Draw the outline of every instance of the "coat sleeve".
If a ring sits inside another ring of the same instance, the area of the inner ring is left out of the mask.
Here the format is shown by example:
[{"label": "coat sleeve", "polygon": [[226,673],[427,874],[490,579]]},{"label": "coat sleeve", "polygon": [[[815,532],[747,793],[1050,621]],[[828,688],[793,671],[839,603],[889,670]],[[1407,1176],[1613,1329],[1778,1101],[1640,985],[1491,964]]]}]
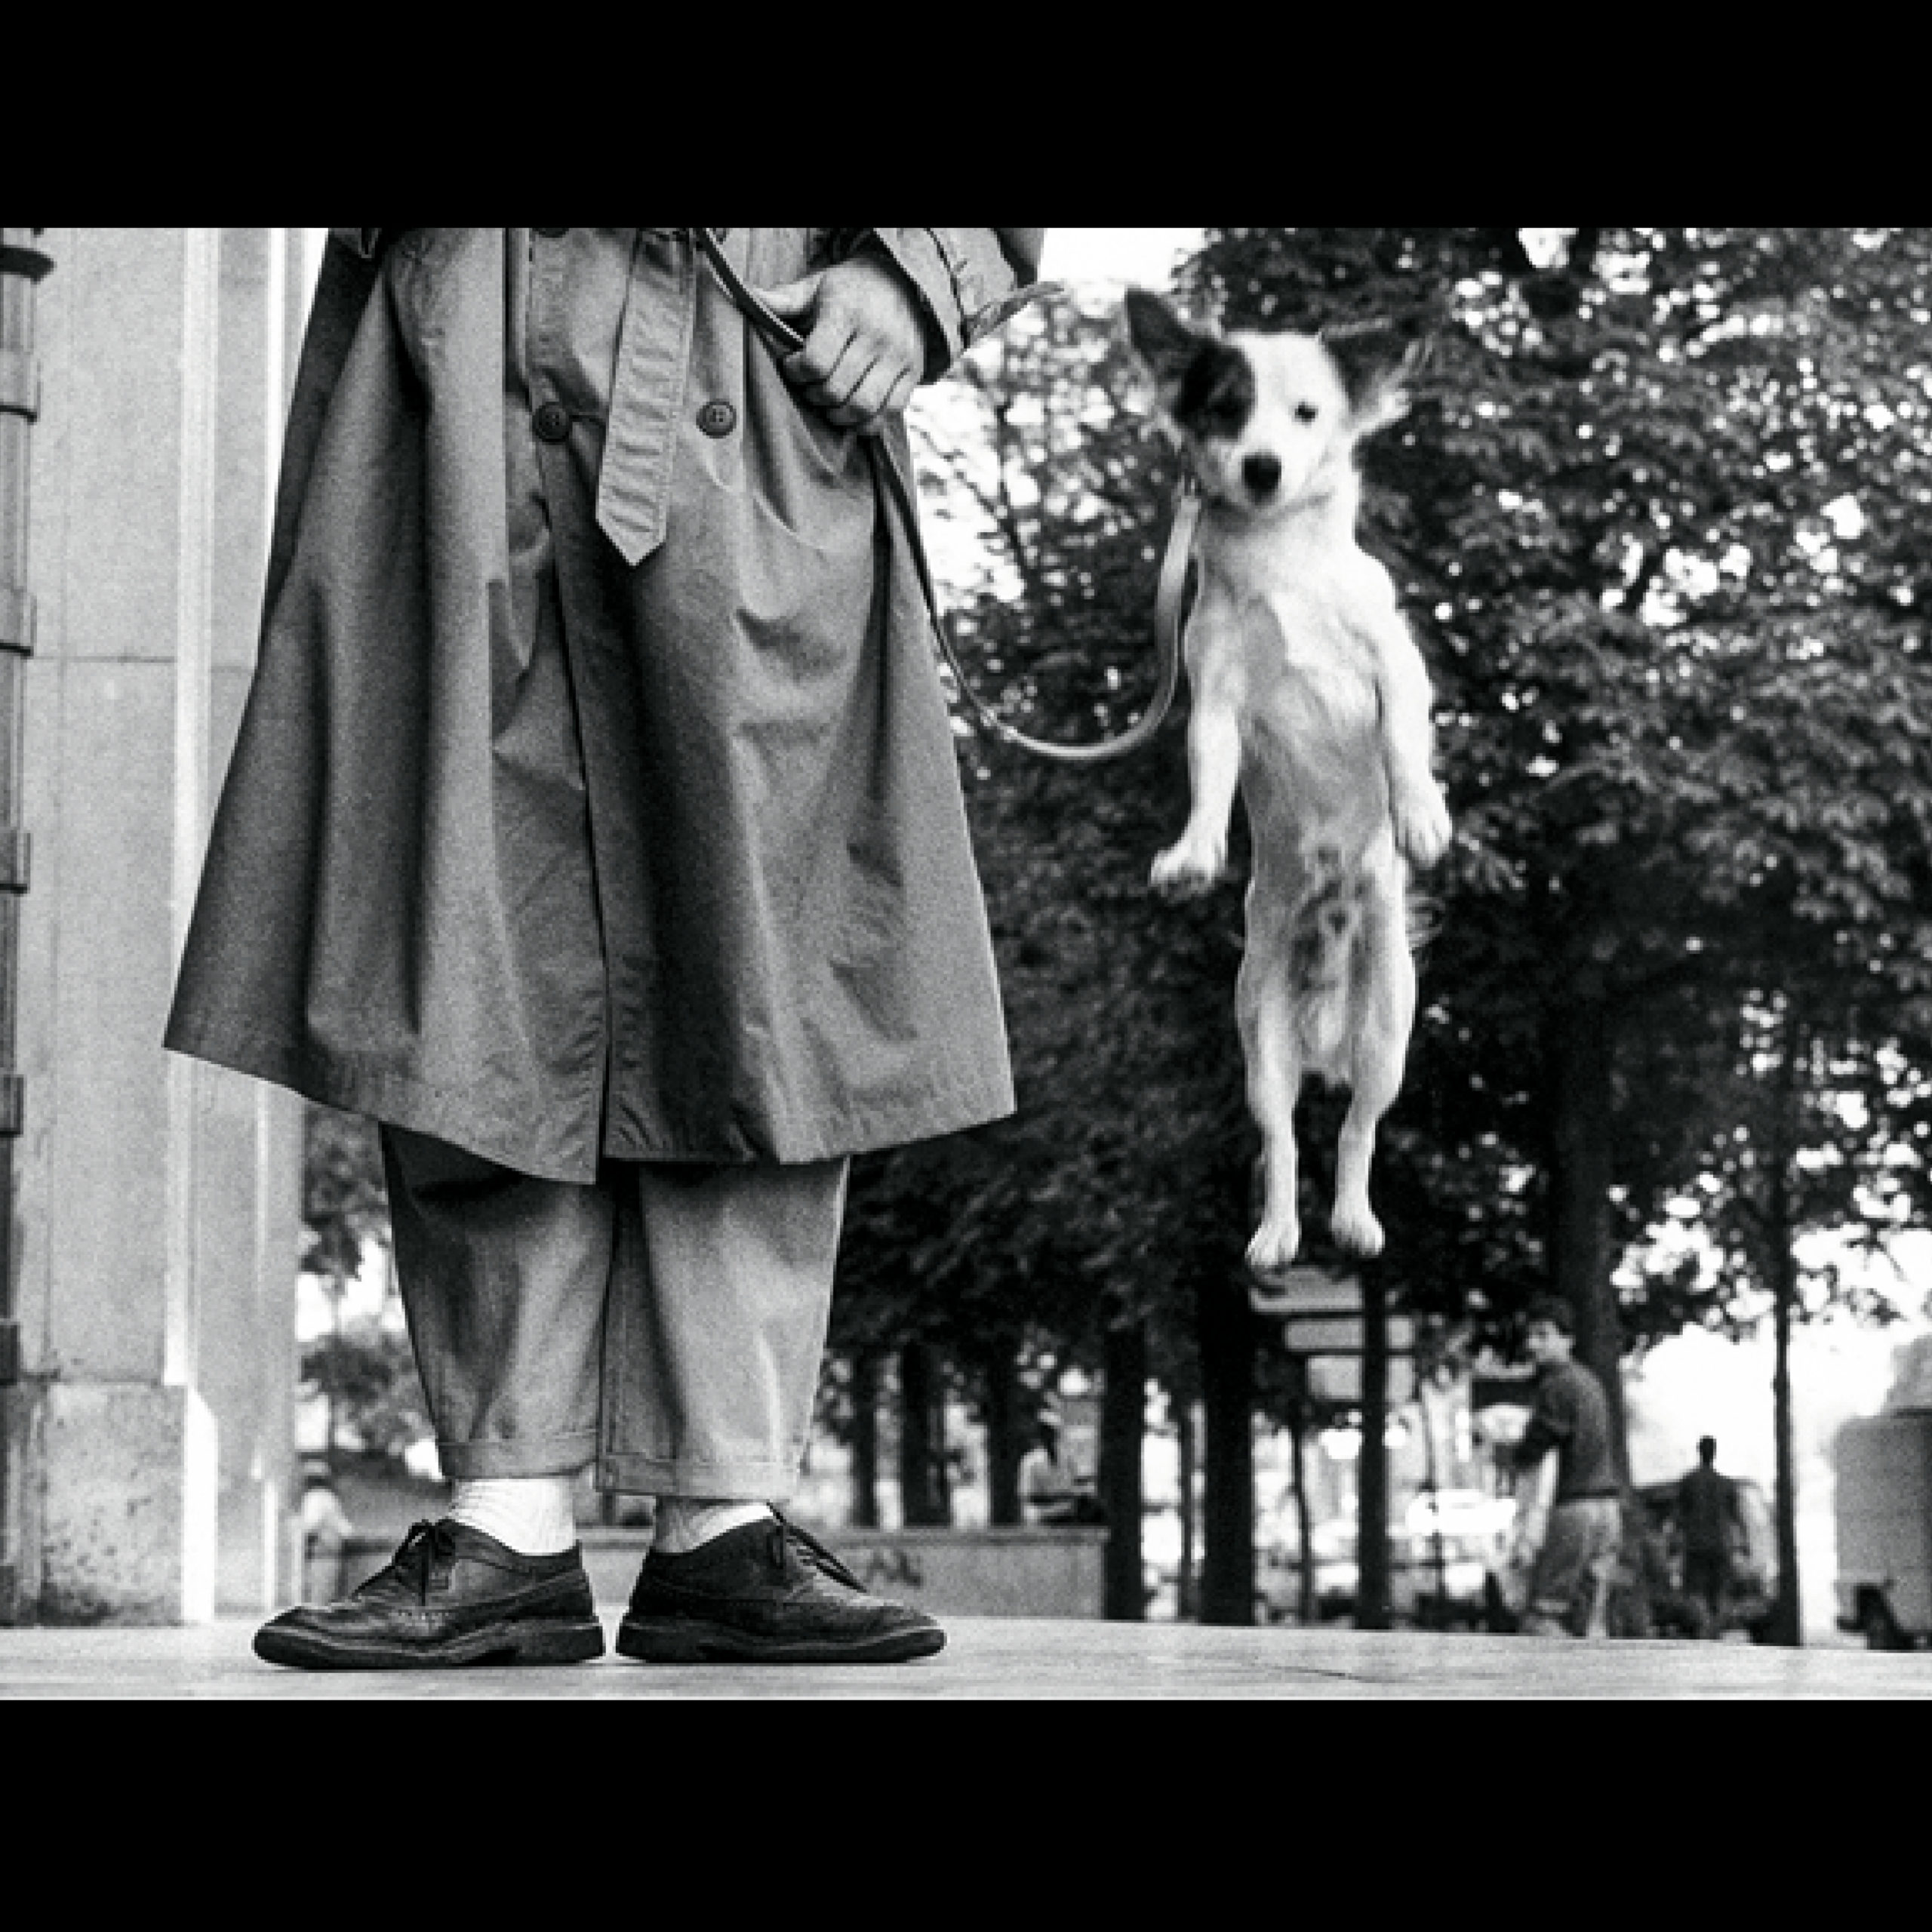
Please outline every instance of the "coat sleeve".
[{"label": "coat sleeve", "polygon": [[944,373],[960,354],[1042,292],[1038,278],[1044,229],[945,228],[888,228],[858,232],[860,246],[873,245],[882,249],[918,291],[927,325],[929,351],[925,377],[929,382]]}]

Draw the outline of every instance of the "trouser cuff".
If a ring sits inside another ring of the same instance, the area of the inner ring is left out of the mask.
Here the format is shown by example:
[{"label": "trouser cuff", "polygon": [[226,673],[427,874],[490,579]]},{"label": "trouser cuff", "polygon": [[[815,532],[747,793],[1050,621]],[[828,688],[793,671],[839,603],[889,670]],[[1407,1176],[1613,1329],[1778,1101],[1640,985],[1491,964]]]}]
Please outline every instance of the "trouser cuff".
[{"label": "trouser cuff", "polygon": [[597,1460],[594,1482],[600,1491],[709,1500],[760,1500],[777,1503],[789,1499],[797,1487],[798,1463],[754,1460],[700,1463],[632,1454],[607,1454]]},{"label": "trouser cuff", "polygon": [[451,1481],[539,1476],[574,1476],[597,1460],[597,1436],[593,1431],[540,1438],[454,1443],[439,1439],[435,1447],[444,1476]]}]

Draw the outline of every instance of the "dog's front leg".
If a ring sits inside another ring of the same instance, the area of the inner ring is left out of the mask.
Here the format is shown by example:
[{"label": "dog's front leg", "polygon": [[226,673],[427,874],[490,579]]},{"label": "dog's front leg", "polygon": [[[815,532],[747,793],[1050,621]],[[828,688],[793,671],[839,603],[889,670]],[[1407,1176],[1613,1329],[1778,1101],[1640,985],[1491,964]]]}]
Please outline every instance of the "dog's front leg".
[{"label": "dog's front leg", "polygon": [[1389,790],[1392,826],[1398,850],[1410,863],[1420,869],[1434,865],[1447,849],[1453,832],[1446,802],[1432,769],[1433,738],[1432,694],[1424,661],[1395,601],[1392,585],[1378,565],[1355,606],[1358,620],[1374,648],[1382,748]]},{"label": "dog's front leg", "polygon": [[1149,882],[1155,891],[1177,899],[1199,897],[1218,883],[1225,873],[1229,832],[1240,772],[1240,721],[1244,672],[1238,615],[1219,603],[1198,608],[1188,630],[1188,666],[1192,706],[1187,740],[1191,794],[1189,817],[1180,838],[1155,860]]}]

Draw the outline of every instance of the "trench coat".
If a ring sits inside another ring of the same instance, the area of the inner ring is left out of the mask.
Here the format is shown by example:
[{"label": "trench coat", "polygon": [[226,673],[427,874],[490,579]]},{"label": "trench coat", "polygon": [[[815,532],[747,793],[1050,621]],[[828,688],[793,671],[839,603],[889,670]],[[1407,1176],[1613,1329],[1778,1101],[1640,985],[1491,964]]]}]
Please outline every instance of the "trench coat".
[{"label": "trench coat", "polygon": [[[998,1118],[1014,1106],[998,984],[929,622],[909,546],[857,438],[802,404],[697,254],[688,230],[332,230],[294,386],[278,489],[257,663],[217,811],[165,1037],[168,1046],[555,1180],[590,1182],[603,1159],[803,1162],[917,1140]],[[918,291],[932,375],[1026,297],[1038,264],[1038,230],[730,230],[732,264],[756,287],[789,281],[855,245],[884,248]],[[534,377],[568,382],[580,438],[554,447],[529,439],[534,398],[518,384],[514,334],[534,234],[606,237],[610,365]],[[601,589],[543,620],[512,553],[511,480],[525,448],[541,455],[564,585],[589,573]]]}]

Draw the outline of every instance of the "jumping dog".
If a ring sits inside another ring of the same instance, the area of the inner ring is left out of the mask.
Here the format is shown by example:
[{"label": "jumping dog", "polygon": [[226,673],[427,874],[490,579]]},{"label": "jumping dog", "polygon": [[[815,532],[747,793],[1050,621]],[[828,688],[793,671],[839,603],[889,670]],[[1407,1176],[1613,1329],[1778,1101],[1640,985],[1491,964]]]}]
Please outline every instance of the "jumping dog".
[{"label": "jumping dog", "polygon": [[1294,1112],[1306,1078],[1346,1085],[1351,1103],[1340,1138],[1331,1232],[1345,1253],[1380,1254],[1385,1234],[1370,1204],[1368,1181],[1379,1123],[1400,1091],[1417,1001],[1408,897],[1410,871],[1437,862],[1452,836],[1445,800],[1433,774],[1431,684],[1386,570],[1358,547],[1358,444],[1403,414],[1418,352],[1381,325],[1325,334],[1211,333],[1192,326],[1158,296],[1137,288],[1126,296],[1127,330],[1201,491],[1197,598],[1187,626],[1190,814],[1180,839],[1154,861],[1151,885],[1167,897],[1198,896],[1223,877],[1236,789],[1249,816],[1253,857],[1238,1004],[1251,1108],[1262,1131],[1265,1208],[1247,1254],[1255,1274],[1276,1278],[1294,1262],[1300,1243]]}]

